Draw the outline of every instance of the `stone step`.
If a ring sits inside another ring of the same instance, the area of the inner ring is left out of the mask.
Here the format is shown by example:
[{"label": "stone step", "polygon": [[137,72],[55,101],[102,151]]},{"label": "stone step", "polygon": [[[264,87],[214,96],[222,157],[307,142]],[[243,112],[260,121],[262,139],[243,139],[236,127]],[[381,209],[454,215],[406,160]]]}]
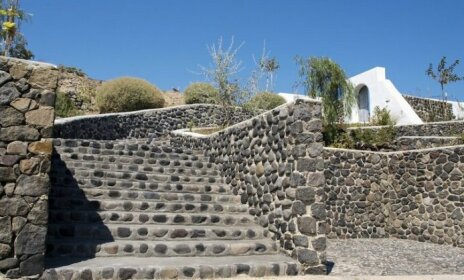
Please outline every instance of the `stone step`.
[{"label": "stone step", "polygon": [[140,181],[121,180],[111,179],[102,180],[100,179],[83,179],[59,178],[51,177],[51,184],[52,188],[77,189],[87,190],[90,189],[126,190],[141,191],[151,191],[151,193],[160,192],[176,192],[203,194],[221,194],[230,192],[226,186],[221,184],[178,183],[166,182],[162,183],[158,182],[151,182],[151,183]]},{"label": "stone step", "polygon": [[60,257],[58,258],[46,258],[45,262],[48,268],[43,275],[43,280],[68,279],[111,279],[116,280],[139,279],[208,279],[225,278],[245,276],[252,277],[294,276],[300,274],[300,265],[294,260],[287,256],[279,254],[268,254],[257,257],[252,255],[235,257],[229,256],[199,257],[173,257],[169,258],[157,257],[142,258],[124,257],[115,258],[111,257],[105,257],[93,258],[86,260]]},{"label": "stone step", "polygon": [[250,240],[267,238],[269,234],[268,230],[258,226],[253,226],[241,227],[235,226],[231,227],[194,225],[195,226],[175,225],[138,225],[116,224],[108,224],[94,223],[92,224],[49,224],[48,229],[47,236],[55,239],[66,238],[70,238],[111,241],[116,240],[143,240],[147,241],[176,240]]},{"label": "stone step", "polygon": [[144,172],[151,172],[159,174],[169,174],[201,176],[220,176],[220,172],[211,167],[209,168],[205,166],[203,168],[195,167],[162,166],[153,164],[118,164],[110,163],[92,162],[86,161],[72,160],[65,162],[56,160],[52,162],[53,169],[89,169],[98,170],[121,171]]},{"label": "stone step", "polygon": [[166,184],[155,186],[152,185],[146,186],[140,184],[127,186],[119,184],[112,186],[104,185],[99,187],[84,185],[80,184],[81,188],[71,185],[60,185],[53,183],[50,192],[50,197],[58,199],[66,198],[79,199],[122,199],[146,201],[160,201],[167,202],[172,201],[195,202],[218,202],[223,203],[227,202],[236,203],[240,203],[240,197],[232,194],[222,186],[196,185],[185,184],[181,185],[177,184]]},{"label": "stone step", "polygon": [[171,225],[205,225],[238,226],[246,225],[251,226],[255,225],[253,216],[243,213],[206,213],[161,212],[137,211],[127,211],[117,209],[96,211],[88,210],[75,210],[50,208],[49,212],[49,219],[50,223],[83,223],[81,224],[89,223],[122,224],[148,224]]},{"label": "stone step", "polygon": [[270,254],[278,252],[278,247],[275,241],[269,239],[251,240],[226,240],[203,241],[199,240],[173,241],[132,241],[121,240],[103,243],[97,240],[82,240],[74,238],[66,239],[57,239],[49,238],[47,245],[47,255],[51,257],[125,257],[129,256],[140,257],[159,257],[214,256],[235,256],[258,255]]},{"label": "stone step", "polygon": [[219,183],[223,183],[222,177],[216,176],[193,176],[173,174],[168,175],[146,172],[122,171],[115,171],[83,169],[68,169],[52,168],[50,175],[57,182],[67,180],[69,181],[85,179],[114,180],[137,182],[149,182],[151,183],[156,182],[167,183],[171,182],[184,184],[191,184],[206,183],[210,184]]},{"label": "stone step", "polygon": [[173,153],[156,152],[148,151],[139,151],[119,150],[99,149],[87,148],[83,147],[77,148],[63,148],[55,147],[56,152],[61,155],[64,154],[77,155],[77,154],[89,156],[101,155],[102,156],[125,156],[143,158],[154,158],[158,159],[179,160],[204,161],[208,160],[202,156]]},{"label": "stone step", "polygon": [[57,138],[53,140],[54,147],[61,148],[85,148],[102,149],[119,150],[138,151],[140,150],[145,151],[149,151],[171,153],[185,154],[189,155],[196,154],[201,154],[201,152],[189,149],[182,148],[178,147],[174,147],[170,145],[169,141],[153,141],[149,139],[137,139],[139,140],[132,139],[110,140],[97,140],[75,139],[61,139]]},{"label": "stone step", "polygon": [[79,161],[107,163],[124,164],[133,164],[150,166],[177,167],[202,168],[216,168],[216,165],[214,163],[210,163],[206,160],[200,161],[172,159],[147,158],[128,156],[115,156],[99,155],[77,154],[69,154],[64,153],[60,154],[53,154],[53,160],[59,160],[66,162],[77,160]]}]

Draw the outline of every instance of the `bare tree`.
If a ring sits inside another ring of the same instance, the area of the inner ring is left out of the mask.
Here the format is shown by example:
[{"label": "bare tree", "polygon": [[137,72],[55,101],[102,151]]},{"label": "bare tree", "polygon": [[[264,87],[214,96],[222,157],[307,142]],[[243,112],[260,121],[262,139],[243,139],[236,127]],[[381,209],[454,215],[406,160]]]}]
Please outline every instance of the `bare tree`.
[{"label": "bare tree", "polygon": [[231,42],[227,48],[224,47],[222,38],[219,38],[216,44],[207,46],[208,51],[212,60],[212,64],[208,67],[200,66],[201,73],[217,87],[219,93],[217,103],[222,107],[223,121],[223,125],[229,125],[233,116],[233,113],[235,105],[240,102],[243,92],[235,75],[242,70],[242,62],[237,59],[237,53],[244,44],[244,42],[240,43],[236,48],[234,45],[234,40],[232,37]]},{"label": "bare tree", "polygon": [[460,62],[459,60],[455,60],[450,66],[446,67],[446,56],[443,56],[440,61],[437,67],[437,72],[434,72],[432,63],[429,64],[429,67],[426,71],[426,75],[437,81],[441,85],[442,98],[445,103],[447,101],[447,97],[444,88],[448,83],[455,82],[459,81],[464,79],[464,76],[459,76],[453,72],[455,68]]}]

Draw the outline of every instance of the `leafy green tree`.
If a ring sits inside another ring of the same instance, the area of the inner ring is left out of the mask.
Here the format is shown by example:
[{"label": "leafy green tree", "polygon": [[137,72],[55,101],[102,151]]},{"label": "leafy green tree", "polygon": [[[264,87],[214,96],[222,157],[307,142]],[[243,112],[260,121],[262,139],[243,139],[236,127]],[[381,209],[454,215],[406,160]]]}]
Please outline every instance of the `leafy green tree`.
[{"label": "leafy green tree", "polygon": [[455,60],[450,66],[446,67],[446,56],[443,56],[437,66],[436,72],[434,72],[432,63],[429,64],[429,68],[426,71],[426,75],[437,81],[440,85],[442,94],[443,101],[447,101],[447,97],[444,89],[445,85],[446,85],[452,82],[456,82],[464,79],[464,76],[459,76],[454,73],[455,68],[460,62],[459,60]]},{"label": "leafy green tree", "polygon": [[303,87],[306,95],[312,98],[320,98],[322,105],[326,142],[332,143],[336,137],[338,132],[338,124],[343,123],[345,117],[351,116],[351,110],[356,101],[354,90],[352,85],[348,80],[344,71],[339,65],[330,59],[325,57],[312,57],[306,58],[297,56],[296,60],[299,70],[300,81],[297,83]]},{"label": "leafy green tree", "polygon": [[27,49],[27,43],[23,35],[19,31],[20,25],[23,21],[28,19],[31,16],[20,9],[19,0],[8,0],[0,2],[0,20],[2,27],[1,33],[2,43],[2,52],[4,56],[11,56],[26,59],[30,59],[34,57],[31,51]]}]

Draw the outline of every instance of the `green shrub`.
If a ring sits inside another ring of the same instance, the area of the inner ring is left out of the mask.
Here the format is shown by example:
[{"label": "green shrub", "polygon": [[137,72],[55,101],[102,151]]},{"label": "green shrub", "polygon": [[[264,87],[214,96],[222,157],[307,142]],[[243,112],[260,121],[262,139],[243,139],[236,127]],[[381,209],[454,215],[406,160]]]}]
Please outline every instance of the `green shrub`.
[{"label": "green shrub", "polygon": [[114,112],[123,112],[163,107],[165,102],[161,91],[157,88],[146,81],[141,79],[128,77],[124,77],[105,82],[97,88],[96,97],[96,104],[101,113]]},{"label": "green shrub", "polygon": [[79,114],[79,110],[76,107],[72,101],[65,93],[59,92],[58,92],[56,97],[55,110],[55,114],[59,117],[68,117],[75,116]]},{"label": "green shrub", "polygon": [[211,104],[215,104],[218,99],[218,90],[210,84],[197,82],[198,83],[193,83],[188,86],[184,92],[184,100],[186,104],[200,104],[204,103]]},{"label": "green shrub", "polygon": [[245,106],[246,107],[255,109],[270,110],[274,109],[274,108],[286,103],[285,99],[279,95],[267,92],[263,92],[255,95]]},{"label": "green shrub", "polygon": [[394,125],[396,124],[396,120],[391,116],[390,109],[389,111],[386,107],[382,108],[378,107],[380,106],[376,106],[374,109],[374,113],[371,119],[371,124],[374,125],[380,126],[389,125]]}]

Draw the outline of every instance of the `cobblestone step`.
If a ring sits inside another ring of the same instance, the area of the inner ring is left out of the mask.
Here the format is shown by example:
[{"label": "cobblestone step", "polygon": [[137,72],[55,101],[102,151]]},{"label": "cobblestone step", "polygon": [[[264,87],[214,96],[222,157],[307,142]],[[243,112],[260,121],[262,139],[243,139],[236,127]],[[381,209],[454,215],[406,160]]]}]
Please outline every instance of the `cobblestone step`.
[{"label": "cobblestone step", "polygon": [[147,241],[176,240],[234,240],[246,239],[251,240],[265,238],[269,236],[269,232],[265,229],[259,226],[237,227],[212,226],[194,225],[193,226],[177,225],[145,225],[109,224],[103,225],[99,223],[91,224],[49,224],[48,229],[47,236],[51,238],[70,238],[113,241],[114,240],[143,240]]},{"label": "cobblestone step", "polygon": [[147,172],[121,171],[112,171],[93,169],[95,170],[85,169],[67,169],[53,168],[50,174],[56,181],[71,180],[69,181],[84,179],[91,179],[110,180],[114,179],[135,182],[149,182],[151,183],[158,182],[190,183],[207,183],[211,184],[216,183],[223,183],[222,177],[212,176],[199,176],[171,174],[169,175]]},{"label": "cobblestone step", "polygon": [[69,195],[76,195],[71,199],[89,199],[93,200],[104,199],[137,199],[145,201],[155,201],[168,202],[173,201],[196,202],[237,202],[241,199],[219,186],[214,186],[166,184],[161,185],[158,189],[152,190],[143,185],[135,185],[127,186],[116,183],[114,187],[105,185],[96,187],[81,184],[72,186],[68,186],[64,184],[53,184],[50,193],[50,197],[59,198],[68,198]]},{"label": "cobblestone step", "polygon": [[67,257],[71,256],[78,257],[125,257],[129,256],[140,257],[163,257],[208,256],[235,256],[258,255],[277,253],[278,249],[275,241],[269,239],[253,240],[231,240],[197,241],[193,240],[183,241],[168,241],[162,240],[157,242],[137,241],[129,241],[121,240],[103,243],[92,240],[82,240],[74,238],[66,239],[56,239],[50,238],[47,245],[47,252],[50,257]]},{"label": "cobblestone step", "polygon": [[144,172],[150,172],[158,174],[173,174],[191,176],[189,175],[198,176],[220,176],[220,172],[210,166],[210,168],[206,167],[201,168],[197,167],[190,167],[166,166],[168,167],[145,164],[122,164],[91,162],[85,161],[71,160],[66,162],[60,161],[56,161],[52,162],[54,169],[81,169],[98,170],[121,171]]},{"label": "cobblestone step", "polygon": [[117,224],[121,223],[128,224],[148,224],[171,225],[205,225],[238,226],[247,225],[251,226],[255,225],[253,217],[245,213],[239,213],[235,212],[229,213],[209,213],[205,212],[201,213],[165,212],[160,212],[154,213],[146,211],[129,210],[117,210],[119,209],[97,211],[87,210],[78,210],[54,209],[50,211],[49,223],[70,223],[74,224],[81,223],[93,223],[98,222],[106,224]]},{"label": "cobblestone step", "polygon": [[46,263],[50,266],[43,275],[44,280],[65,279],[111,279],[116,280],[139,279],[208,279],[225,278],[245,276],[253,277],[292,276],[300,274],[300,265],[294,260],[289,257],[278,254],[268,254],[257,257],[252,255],[235,257],[229,256],[199,257],[173,257],[169,258],[155,257],[143,258],[121,257],[117,258],[107,257],[94,258],[87,260],[60,257],[58,258],[47,258]]},{"label": "cobblestone step", "polygon": [[169,143],[169,141],[153,141],[149,139],[133,139],[111,140],[97,140],[75,139],[61,139],[57,138],[53,140],[54,147],[59,148],[77,148],[82,147],[86,148],[103,149],[119,150],[138,151],[138,150],[159,152],[172,153],[184,154],[188,155],[197,154],[201,154],[201,152],[183,148],[177,147],[172,147]]},{"label": "cobblestone step", "polygon": [[111,187],[107,186],[93,187],[67,187],[60,185],[53,184],[50,193],[50,198],[61,199],[88,200],[111,199],[123,199],[132,200],[151,201],[172,202],[176,201],[189,202],[203,202],[240,203],[240,197],[233,195],[221,187],[217,186],[185,185],[163,185],[158,190],[130,189],[125,189],[118,185]]},{"label": "cobblestone step", "polygon": [[104,149],[98,149],[86,148],[82,147],[80,148],[55,148],[56,152],[61,155],[65,154],[74,155],[82,155],[88,157],[99,155],[104,156],[125,156],[141,158],[153,158],[160,159],[192,161],[207,161],[203,156],[200,157],[196,155],[188,155],[173,153],[169,153],[145,151],[131,151],[123,150],[119,151]]},{"label": "cobblestone step", "polygon": [[214,163],[210,163],[206,160],[200,161],[172,159],[158,158],[147,158],[128,156],[117,156],[99,155],[77,154],[69,154],[64,153],[60,154],[55,154],[53,160],[57,160],[59,159],[65,162],[73,161],[75,160],[91,162],[111,163],[120,164],[128,164],[149,165],[153,166],[174,167],[205,168],[216,168],[216,165]]}]

